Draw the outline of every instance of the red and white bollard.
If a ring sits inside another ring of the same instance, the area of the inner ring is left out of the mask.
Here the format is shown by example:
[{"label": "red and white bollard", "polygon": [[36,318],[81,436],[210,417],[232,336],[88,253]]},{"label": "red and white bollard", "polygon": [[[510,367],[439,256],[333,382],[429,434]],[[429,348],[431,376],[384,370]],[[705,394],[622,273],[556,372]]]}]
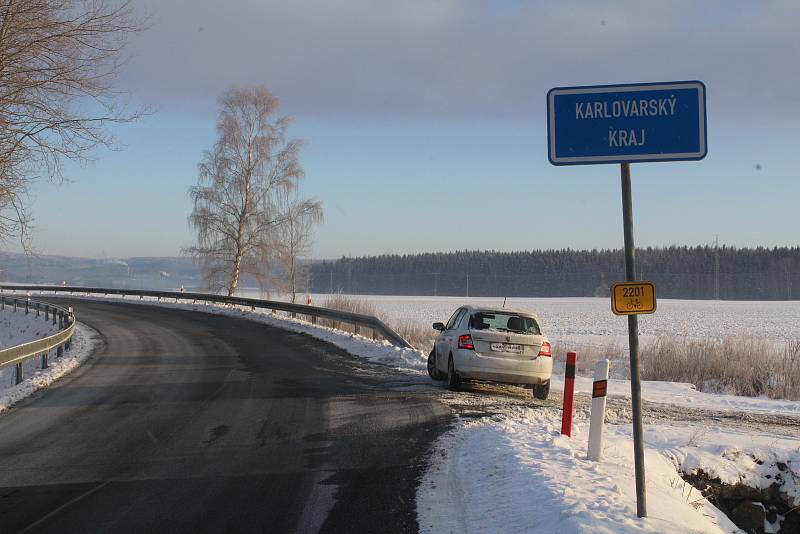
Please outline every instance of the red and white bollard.
[{"label": "red and white bollard", "polygon": [[562,423],[561,434],[571,437],[573,412],[575,372],[576,368],[577,352],[567,352],[566,368],[565,373],[565,384],[563,397],[562,418]]},{"label": "red and white bollard", "polygon": [[587,456],[589,460],[598,461],[600,458],[602,450],[602,436],[605,418],[606,404],[607,386],[609,370],[609,360],[605,359],[599,361],[595,364],[592,397],[591,419],[589,437]]}]

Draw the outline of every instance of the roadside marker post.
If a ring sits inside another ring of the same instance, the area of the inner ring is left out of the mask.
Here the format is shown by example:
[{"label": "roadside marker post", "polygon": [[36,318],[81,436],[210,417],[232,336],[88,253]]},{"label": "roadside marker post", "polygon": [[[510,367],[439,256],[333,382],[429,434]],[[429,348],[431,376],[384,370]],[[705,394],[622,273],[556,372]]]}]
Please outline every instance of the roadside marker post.
[{"label": "roadside marker post", "polygon": [[607,388],[610,361],[607,359],[596,362],[594,370],[594,380],[593,384],[590,428],[587,455],[588,459],[594,461],[599,461],[602,453],[602,437],[605,419]]},{"label": "roadside marker post", "polygon": [[565,384],[563,397],[562,416],[562,423],[561,434],[571,437],[574,399],[574,388],[577,352],[567,352],[565,375]]},{"label": "roadside marker post", "polygon": [[[645,84],[562,87],[551,89],[547,95],[548,160],[554,165],[620,164],[626,276],[627,282],[636,282],[630,163],[643,162],[701,160],[707,155],[706,91],[704,83],[697,81],[677,81]],[[655,312],[655,294],[653,290],[653,310],[645,312],[632,309],[627,311],[630,355],[635,477],[638,517],[647,517],[646,504],[640,373],[639,364],[638,314]]]}]

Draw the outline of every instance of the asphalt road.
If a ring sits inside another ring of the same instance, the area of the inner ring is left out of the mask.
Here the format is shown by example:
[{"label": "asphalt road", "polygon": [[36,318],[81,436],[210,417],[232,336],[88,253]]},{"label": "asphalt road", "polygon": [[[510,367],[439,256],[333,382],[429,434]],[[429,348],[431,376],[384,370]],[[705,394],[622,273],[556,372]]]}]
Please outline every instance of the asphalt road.
[{"label": "asphalt road", "polygon": [[30,532],[416,532],[415,491],[430,443],[450,424],[450,411],[436,399],[438,392],[413,377],[403,378],[381,366],[363,363],[323,342],[247,320],[138,304],[74,301],[77,318],[100,332],[102,337],[93,357],[70,375],[0,415],[0,529],[1,533]]}]

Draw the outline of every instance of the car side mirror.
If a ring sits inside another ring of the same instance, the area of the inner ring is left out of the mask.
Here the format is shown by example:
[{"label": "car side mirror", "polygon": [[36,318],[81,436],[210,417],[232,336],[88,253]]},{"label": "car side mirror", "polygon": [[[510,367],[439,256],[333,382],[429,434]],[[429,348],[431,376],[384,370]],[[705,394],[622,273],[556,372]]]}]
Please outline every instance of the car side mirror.
[{"label": "car side mirror", "polygon": [[433,329],[440,331],[444,331],[445,330],[445,326],[444,324],[440,322],[437,322],[432,324]]}]

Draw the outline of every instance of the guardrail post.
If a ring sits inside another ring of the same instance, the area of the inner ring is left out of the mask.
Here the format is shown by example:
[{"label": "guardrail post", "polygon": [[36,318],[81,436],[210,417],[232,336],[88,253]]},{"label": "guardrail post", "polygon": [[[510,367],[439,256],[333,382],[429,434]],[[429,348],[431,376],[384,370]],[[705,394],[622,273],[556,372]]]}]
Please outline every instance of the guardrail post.
[{"label": "guardrail post", "polygon": [[59,312],[58,323],[59,327],[59,331],[64,329],[64,316],[63,312]]},{"label": "guardrail post", "polygon": [[48,321],[49,319],[49,305],[46,305],[45,308],[45,321]]},{"label": "guardrail post", "polygon": [[3,296],[4,297],[0,297],[0,310],[4,310],[5,308],[5,297]]},{"label": "guardrail post", "polygon": [[14,299],[14,312],[17,312],[18,303],[17,299]]},{"label": "guardrail post", "polygon": [[64,348],[62,343],[62,345],[57,346],[56,357],[59,358],[63,357],[64,352]]},{"label": "guardrail post", "polygon": [[36,313],[36,317],[40,317],[40,305],[37,301],[35,304]]},{"label": "guardrail post", "polygon": [[25,302],[25,313],[28,314],[29,314],[29,300],[26,299]]},{"label": "guardrail post", "polygon": [[374,340],[378,340],[378,335],[377,330],[373,328],[372,331],[372,339]]},{"label": "guardrail post", "polygon": [[312,315],[311,318],[311,320],[312,324],[316,325],[318,320],[316,315]]},{"label": "guardrail post", "polygon": [[41,359],[41,368],[46,370],[49,366],[48,361],[48,353],[46,352],[42,354]]},{"label": "guardrail post", "polygon": [[354,324],[354,333],[355,335],[359,335],[360,333],[360,328],[358,324]]},{"label": "guardrail post", "polygon": [[52,317],[52,324],[55,325],[57,320],[56,314],[56,310],[54,309],[53,308]]},{"label": "guardrail post", "polygon": [[23,380],[23,367],[22,362],[20,362],[15,365],[15,384],[20,384]]}]

